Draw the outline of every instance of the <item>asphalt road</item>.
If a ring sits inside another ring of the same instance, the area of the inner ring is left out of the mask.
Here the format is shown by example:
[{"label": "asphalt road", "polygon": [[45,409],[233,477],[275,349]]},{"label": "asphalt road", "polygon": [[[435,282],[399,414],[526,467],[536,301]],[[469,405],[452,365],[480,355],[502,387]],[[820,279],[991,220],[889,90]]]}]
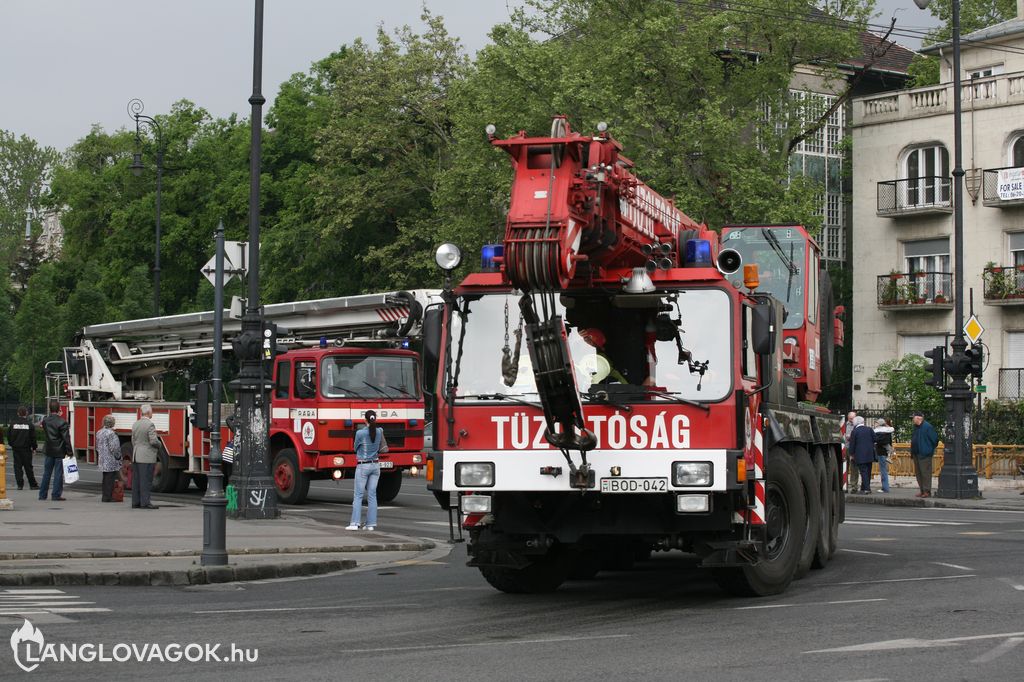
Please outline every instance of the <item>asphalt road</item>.
[{"label": "asphalt road", "polygon": [[[307,579],[186,588],[68,588],[56,594],[0,593],[0,640],[22,620],[10,612],[12,602],[21,603],[49,642],[158,644],[208,642],[259,650],[257,663],[150,663],[143,666],[113,663],[42,663],[45,679],[98,679],[126,673],[150,679],[457,680],[579,679],[770,680],[1020,680],[1024,662],[1024,573],[1021,567],[1024,513],[851,505],[838,556],[824,571],[815,571],[776,598],[745,600],[725,596],[687,554],[662,553],[630,572],[602,573],[594,580],[568,583],[552,595],[510,596],[491,590],[474,569],[466,568],[464,547],[442,547],[432,555],[409,564]],[[46,614],[50,600],[82,604],[82,613]],[[15,677],[7,644],[0,648],[2,677]]]}]

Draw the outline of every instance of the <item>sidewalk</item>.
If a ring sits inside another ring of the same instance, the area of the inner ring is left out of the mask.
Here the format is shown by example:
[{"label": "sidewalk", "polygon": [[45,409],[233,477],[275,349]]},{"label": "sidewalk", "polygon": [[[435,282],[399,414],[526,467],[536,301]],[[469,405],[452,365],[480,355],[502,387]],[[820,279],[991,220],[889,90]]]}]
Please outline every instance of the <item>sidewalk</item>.
[{"label": "sidewalk", "polygon": [[880,481],[876,475],[871,482],[872,493],[868,495],[846,493],[847,503],[890,505],[896,506],[950,508],[1024,511],[1024,481],[1003,477],[989,479],[979,478],[978,485],[982,497],[978,499],[955,499],[938,497],[938,478],[933,479],[932,497],[922,499],[914,496],[919,490],[915,477],[909,476],[890,477],[890,493],[882,493]]},{"label": "sidewalk", "polygon": [[38,491],[8,486],[7,496],[13,503],[13,510],[0,511],[0,586],[83,585],[183,585],[241,581],[323,574],[362,566],[415,560],[436,546],[433,542],[380,532],[350,532],[305,518],[283,507],[281,519],[264,521],[227,521],[228,566],[203,567],[200,562],[203,539],[203,509],[201,505],[154,498],[159,510],[132,509],[128,497],[124,503],[101,503],[96,486],[77,488],[71,484],[64,489],[65,502],[39,501]]}]

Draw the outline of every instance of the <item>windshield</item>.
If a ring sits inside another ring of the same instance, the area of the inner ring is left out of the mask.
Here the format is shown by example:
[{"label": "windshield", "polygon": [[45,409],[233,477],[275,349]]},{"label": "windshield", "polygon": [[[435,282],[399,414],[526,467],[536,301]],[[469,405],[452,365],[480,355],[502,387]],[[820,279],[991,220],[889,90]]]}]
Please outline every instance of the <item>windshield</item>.
[{"label": "windshield", "polygon": [[326,398],[363,398],[379,400],[383,398],[411,398],[416,399],[420,397],[416,363],[413,358],[404,356],[378,356],[332,355],[323,358],[321,362],[321,393]]},{"label": "windshield", "polygon": [[[647,394],[655,399],[681,398],[698,401],[715,401],[725,398],[732,390],[730,302],[727,292],[717,289],[692,289],[675,292],[644,295],[573,294],[561,296],[555,311],[566,322],[569,349],[579,390],[585,393],[611,386],[636,386],[638,390],[608,389],[627,400]],[[464,340],[459,345],[463,326],[459,314],[452,317],[452,361],[461,356],[457,393],[459,399],[490,399],[498,394],[530,401],[539,401],[524,331],[522,343],[517,353],[515,331],[520,327],[519,294],[493,294],[470,300]],[[503,363],[504,347],[508,346],[507,361]]]},{"label": "windshield", "polygon": [[[760,284],[757,290],[769,294],[784,303],[787,314],[783,328],[795,330],[804,324],[804,270],[806,243],[800,231],[790,228],[777,228],[740,228],[731,230],[723,240],[723,247],[734,249],[740,253],[744,264],[758,264]],[[743,274],[742,269],[728,278],[738,288],[743,286]],[[795,268],[791,273],[789,263]]]}]

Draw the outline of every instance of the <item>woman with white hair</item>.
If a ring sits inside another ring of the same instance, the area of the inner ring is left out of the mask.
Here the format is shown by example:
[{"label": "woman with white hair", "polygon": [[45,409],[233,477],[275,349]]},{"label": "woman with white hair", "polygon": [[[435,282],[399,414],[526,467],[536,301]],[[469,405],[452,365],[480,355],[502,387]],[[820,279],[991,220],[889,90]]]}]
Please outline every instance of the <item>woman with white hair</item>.
[{"label": "woman with white hair", "polygon": [[114,430],[115,420],[114,415],[108,414],[103,418],[101,430],[96,434],[96,445],[99,468],[102,473],[101,502],[112,502],[112,496],[115,482],[122,467],[122,457],[120,440]]}]

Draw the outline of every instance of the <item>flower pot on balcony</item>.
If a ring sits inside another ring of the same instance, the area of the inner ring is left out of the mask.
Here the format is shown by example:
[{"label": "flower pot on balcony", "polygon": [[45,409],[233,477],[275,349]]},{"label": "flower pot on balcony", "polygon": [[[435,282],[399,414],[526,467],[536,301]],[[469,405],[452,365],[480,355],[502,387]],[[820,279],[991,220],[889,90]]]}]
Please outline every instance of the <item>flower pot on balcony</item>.
[{"label": "flower pot on balcony", "polygon": [[934,303],[937,304],[946,304],[947,300],[945,296],[940,295],[936,295],[934,298]]}]

